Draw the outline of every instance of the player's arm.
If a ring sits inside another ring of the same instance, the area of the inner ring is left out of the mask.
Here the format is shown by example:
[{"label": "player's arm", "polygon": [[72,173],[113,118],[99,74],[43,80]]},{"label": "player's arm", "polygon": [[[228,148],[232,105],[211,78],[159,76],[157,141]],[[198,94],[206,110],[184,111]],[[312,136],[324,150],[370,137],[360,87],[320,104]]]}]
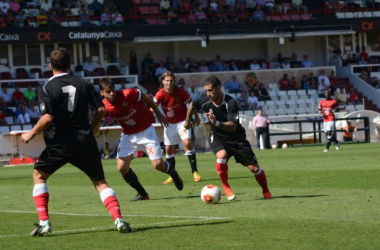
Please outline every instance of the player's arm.
[{"label": "player's arm", "polygon": [[229,132],[235,132],[237,129],[237,124],[233,121],[227,121],[225,122],[217,121],[214,114],[210,112],[209,113],[205,113],[207,114],[210,121],[211,125],[215,126],[222,130]]},{"label": "player's arm", "polygon": [[91,124],[91,128],[94,134],[96,134],[99,130],[101,122],[104,117],[106,113],[105,107],[103,106],[104,107],[99,107],[97,108],[95,113],[94,118]]},{"label": "player's arm", "polygon": [[50,126],[54,119],[54,115],[53,117],[51,114],[45,113],[47,114],[42,115],[35,126],[28,132],[21,135],[21,140],[27,144],[30,141],[38,134],[45,130]]},{"label": "player's arm", "polygon": [[[192,114],[193,115],[194,115],[194,123],[197,127],[200,123],[200,118],[196,109],[193,109]],[[188,99],[190,100],[186,103],[187,111],[189,108],[190,104],[194,103],[193,102],[192,99]],[[186,123],[187,119],[186,118],[185,124],[187,126],[191,127],[191,124],[187,122]],[[190,120],[191,118],[192,116],[190,116]]]},{"label": "player's arm", "polygon": [[148,97],[147,95],[143,95],[142,100],[144,102],[149,106],[151,110],[155,113],[158,120],[162,125],[166,127],[168,126],[168,122],[166,118],[160,111],[157,106],[154,102],[152,98]]}]

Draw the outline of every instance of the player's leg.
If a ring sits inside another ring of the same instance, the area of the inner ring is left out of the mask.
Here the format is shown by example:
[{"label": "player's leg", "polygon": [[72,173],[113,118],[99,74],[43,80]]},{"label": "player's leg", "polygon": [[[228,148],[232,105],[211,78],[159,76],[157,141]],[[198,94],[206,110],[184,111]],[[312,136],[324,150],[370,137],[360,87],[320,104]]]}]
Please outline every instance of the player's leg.
[{"label": "player's leg", "polygon": [[[176,161],[175,158],[175,145],[166,145],[165,147],[166,155],[165,159],[174,170],[175,168]],[[169,176],[163,183],[164,184],[168,184],[173,183],[173,181],[172,177]]]},{"label": "player's leg", "polygon": [[121,174],[123,178],[130,186],[136,190],[138,194],[136,196],[132,201],[145,200],[149,200],[149,196],[148,194],[139,181],[137,176],[134,171],[130,167],[131,162],[133,159],[136,148],[133,144],[129,135],[122,134],[120,142],[118,147],[117,160],[117,169]]},{"label": "player's leg", "polygon": [[332,131],[331,133],[332,127],[332,123],[330,122],[325,122],[323,123],[324,125],[324,130],[326,134],[326,147],[324,151],[323,151],[324,153],[329,152],[329,147],[331,146],[332,140]]},{"label": "player's leg", "polygon": [[115,225],[117,229],[120,233],[127,233],[132,231],[128,223],[124,221],[124,220],[121,214],[119,202],[113,189],[109,187],[105,180],[101,180],[92,180],[93,183],[95,187],[99,193],[101,199],[107,210],[108,210],[112,217]]},{"label": "player's leg", "polygon": [[229,185],[228,180],[228,163],[227,165],[228,158],[228,154],[227,150],[223,144],[220,140],[214,139],[213,135],[210,134],[210,138],[209,139],[210,145],[216,157],[216,170],[222,183],[223,190],[228,200],[234,200],[236,197]]},{"label": "player's leg", "polygon": [[122,233],[126,233],[131,231],[129,224],[125,222],[121,214],[119,202],[113,189],[109,187],[105,179],[103,168],[99,151],[96,144],[89,142],[83,147],[86,148],[82,154],[70,158],[69,162],[85,173],[91,180],[96,189],[97,190],[104,205],[110,214],[118,231]]},{"label": "player's leg", "polygon": [[39,222],[36,227],[31,233],[32,236],[42,236],[48,233],[52,233],[52,227],[49,218],[48,208],[49,200],[49,193],[47,185],[47,179],[57,170],[62,166],[68,162],[59,157],[55,157],[50,155],[45,151],[43,151],[34,167],[33,178],[34,185],[33,190],[33,198],[39,218]]},{"label": "player's leg", "polygon": [[193,176],[195,182],[199,182],[201,181],[201,177],[198,172],[197,166],[196,153],[193,142],[191,139],[192,129],[187,130],[183,125],[185,121],[182,122],[177,124],[177,128],[178,134],[180,137],[184,146],[185,152],[188,158],[191,168]]},{"label": "player's leg", "polygon": [[175,185],[178,190],[183,190],[183,183],[178,173],[173,165],[166,161],[164,162],[162,158],[161,147],[154,129],[153,126],[151,126],[143,132],[134,142],[140,148],[144,149],[147,153],[148,156],[151,161],[153,167],[158,170],[164,173],[169,174],[172,178]]},{"label": "player's leg", "polygon": [[269,199],[273,198],[268,188],[267,180],[266,175],[264,171],[259,165],[256,156],[253,152],[250,145],[249,141],[245,140],[244,141],[236,143],[234,143],[234,147],[230,149],[230,152],[234,155],[236,162],[248,167],[248,168],[254,175],[256,180],[262,189],[262,194],[263,192],[264,199]]}]

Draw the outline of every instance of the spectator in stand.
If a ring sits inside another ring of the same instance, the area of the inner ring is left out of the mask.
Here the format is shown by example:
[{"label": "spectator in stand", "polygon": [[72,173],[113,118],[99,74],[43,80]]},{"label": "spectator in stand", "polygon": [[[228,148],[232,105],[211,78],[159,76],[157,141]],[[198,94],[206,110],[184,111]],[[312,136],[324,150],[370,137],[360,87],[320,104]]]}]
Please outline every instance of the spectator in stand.
[{"label": "spectator in stand", "polygon": [[232,71],[239,71],[239,69],[237,65],[236,66],[236,61],[235,60],[231,60],[231,62],[229,66],[229,70]]},{"label": "spectator in stand", "polygon": [[310,85],[309,89],[313,89],[317,90],[319,85],[318,79],[315,75],[314,77],[314,73],[312,71],[311,73],[310,71],[308,80],[310,84]]},{"label": "spectator in stand", "polygon": [[209,72],[209,69],[204,60],[201,60],[199,68],[200,73],[201,72]]},{"label": "spectator in stand", "polygon": [[238,17],[237,13],[236,13],[234,8],[231,6],[229,6],[226,12],[226,15],[228,22],[232,23],[236,22]]},{"label": "spectator in stand", "polygon": [[167,69],[165,66],[163,61],[162,60],[159,64],[159,66],[160,67],[156,68],[155,75],[159,83],[160,82],[161,84],[161,75],[168,70]]},{"label": "spectator in stand", "polygon": [[313,62],[309,60],[307,55],[304,55],[303,58],[302,64],[304,68],[310,68],[314,67],[314,66]]},{"label": "spectator in stand", "polygon": [[344,87],[343,87],[339,89],[339,93],[336,95],[336,99],[337,99],[340,105],[345,105],[343,106],[347,105],[347,94]]},{"label": "spectator in stand", "polygon": [[[321,84],[321,79],[324,79],[324,83],[326,86],[324,87],[330,88],[331,84],[329,78],[325,73],[325,70],[322,69],[320,72],[320,74],[318,78],[319,87]],[[324,97],[324,90],[323,92],[321,97]]]},{"label": "spectator in stand", "polygon": [[6,20],[7,20],[8,29],[9,28],[13,28],[18,27],[18,23],[16,17],[15,17],[13,12],[11,11],[9,11],[8,15]]},{"label": "spectator in stand", "polygon": [[120,13],[118,9],[115,9],[114,13],[112,13],[111,18],[113,27],[114,26],[122,27],[124,24],[124,19],[122,15]]},{"label": "spectator in stand", "polygon": [[49,18],[46,13],[43,9],[40,9],[39,12],[38,16],[36,18],[37,26],[40,27],[48,27],[49,22]]},{"label": "spectator in stand", "polygon": [[210,5],[210,6],[217,14],[218,10],[218,2],[217,4],[216,0],[211,0]]},{"label": "spectator in stand", "polygon": [[339,80],[336,76],[334,70],[332,70],[329,77],[330,85],[330,91],[332,96],[336,96],[336,89],[339,88],[338,84]]},{"label": "spectator in stand", "polygon": [[42,0],[40,6],[41,9],[45,10],[45,12],[49,12],[52,8],[53,7],[52,2],[54,1],[50,0]]},{"label": "spectator in stand", "polygon": [[27,16],[25,12],[26,11],[24,11],[20,9],[16,15],[15,17],[18,25],[18,27],[23,27],[26,26],[24,27],[28,26],[24,24],[26,24],[27,20]]},{"label": "spectator in stand", "polygon": [[369,77],[367,82],[373,87],[375,88],[379,88],[379,80],[377,76],[375,76],[371,77],[373,76]]},{"label": "spectator in stand", "polygon": [[102,4],[97,1],[99,0],[93,0],[93,2],[92,3],[88,5],[88,9],[91,10],[96,18],[99,19],[101,15],[103,10],[103,6]]},{"label": "spectator in stand", "polygon": [[190,63],[188,67],[188,72],[200,72],[199,69],[199,65],[194,61],[196,60],[192,58],[190,61]]},{"label": "spectator in stand", "polygon": [[143,69],[143,77],[144,81],[145,81],[149,80],[150,76],[151,76],[154,69],[153,70],[154,65],[154,61],[152,57],[150,52],[147,52],[147,54],[145,58],[144,58],[142,63]]},{"label": "spectator in stand", "polygon": [[363,56],[362,56],[358,62],[358,65],[367,65],[368,63]]},{"label": "spectator in stand", "polygon": [[247,100],[248,100],[249,108],[249,110],[255,111],[257,108],[261,107],[258,101],[258,98],[254,95],[256,95],[255,91],[251,91],[250,94],[250,95]]},{"label": "spectator in stand", "polygon": [[357,76],[360,78],[364,80],[364,81],[368,81],[370,75],[367,71],[363,69],[359,75]]},{"label": "spectator in stand", "polygon": [[134,75],[138,75],[137,58],[136,52],[135,50],[131,50],[130,54],[129,67],[129,74]]},{"label": "spectator in stand", "polygon": [[273,0],[265,0],[265,12],[274,12],[275,10],[275,1]]},{"label": "spectator in stand", "polygon": [[284,60],[283,56],[282,58],[282,53],[278,53],[277,56],[277,61],[281,64],[283,64]]},{"label": "spectator in stand", "polygon": [[244,111],[249,110],[249,105],[248,100],[246,94],[246,92],[245,91],[241,91],[240,95],[237,97],[236,102],[237,100],[237,105],[239,109],[239,111]]},{"label": "spectator in stand", "polygon": [[7,125],[6,114],[2,111],[4,110],[0,109],[0,126],[2,126]]},{"label": "spectator in stand", "polygon": [[215,64],[218,68],[218,71],[222,71],[222,64],[221,57],[222,56],[218,55],[217,54]]},{"label": "spectator in stand", "polygon": [[27,106],[30,106],[31,102],[34,102],[36,98],[36,93],[32,88],[32,86],[28,86],[28,88],[23,92],[24,98],[25,102],[26,100]]},{"label": "spectator in stand", "polygon": [[223,58],[221,61],[222,62],[222,66],[221,71],[230,71],[229,66]]},{"label": "spectator in stand", "polygon": [[261,69],[271,69],[271,63],[270,58],[268,55],[265,60],[261,65]]},{"label": "spectator in stand", "polygon": [[206,15],[202,8],[203,7],[198,7],[198,8],[195,12],[196,19],[199,23],[203,23],[208,22]]},{"label": "spectator in stand", "polygon": [[101,14],[100,21],[100,25],[103,26],[110,26],[111,24],[111,12],[108,8],[104,8],[104,12]]},{"label": "spectator in stand", "polygon": [[16,106],[18,106],[19,103],[23,103],[24,99],[24,96],[22,92],[21,92],[19,87],[16,87],[15,90],[12,95],[12,103]]},{"label": "spectator in stand", "polygon": [[263,83],[259,83],[258,90],[258,100],[260,101],[264,101],[271,100],[271,98],[268,92]]},{"label": "spectator in stand", "polygon": [[304,13],[307,14],[307,6],[305,5],[303,5],[303,1],[301,0],[293,0],[291,1],[292,3],[292,8],[296,10],[299,14],[301,8],[302,10],[303,8]]},{"label": "spectator in stand", "polygon": [[259,5],[261,7],[265,7],[265,0],[255,0],[257,5],[255,6]]},{"label": "spectator in stand", "polygon": [[160,3],[160,11],[164,14],[166,15],[168,12],[171,6],[170,1],[168,0],[161,0]]},{"label": "spectator in stand", "polygon": [[170,64],[168,68],[168,70],[174,73],[179,73],[175,65],[174,64]]},{"label": "spectator in stand", "polygon": [[187,18],[187,23],[191,23],[192,24],[197,23],[197,19],[192,9],[191,10],[190,8],[189,13],[186,18]]},{"label": "spectator in stand", "polygon": [[19,0],[10,0],[9,3],[10,7],[10,11],[12,11],[14,13],[18,13],[19,10],[21,10],[21,7],[19,2],[21,1]]},{"label": "spectator in stand", "polygon": [[191,4],[189,0],[184,0],[183,5],[184,13],[186,14],[190,14],[190,13],[192,10]]},{"label": "spectator in stand", "polygon": [[[330,87],[329,83],[326,82],[326,78],[320,78],[318,88],[318,96],[320,97],[324,97],[326,91],[330,91],[329,87]],[[330,95],[331,97],[331,92]]]},{"label": "spectator in stand", "polygon": [[307,90],[312,89],[311,83],[309,81],[306,75],[303,75],[302,77],[301,84],[301,88],[304,90],[309,91]]},{"label": "spectator in stand", "polygon": [[358,130],[358,128],[357,126],[353,126],[351,125],[351,121],[348,120],[346,126],[342,127],[342,130],[344,130],[343,135],[343,140],[344,142],[353,141],[353,136],[354,132]]},{"label": "spectator in stand", "polygon": [[259,22],[263,22],[264,20],[265,15],[264,14],[263,10],[262,10],[260,5],[258,4],[257,3],[255,11],[253,13],[252,17],[254,21]]},{"label": "spectator in stand", "polygon": [[0,94],[0,98],[1,96],[8,105],[12,104],[12,95],[8,93],[7,87],[4,86],[2,89],[2,90]]},{"label": "spectator in stand", "polygon": [[237,79],[236,75],[232,75],[231,80],[227,81],[224,86],[224,89],[229,93],[241,93],[242,89],[240,82]]},{"label": "spectator in stand", "polygon": [[354,88],[351,88],[349,93],[347,95],[347,99],[348,103],[350,103],[354,105],[360,104],[360,103],[357,96],[356,92]]},{"label": "spectator in stand", "polygon": [[187,67],[186,69],[185,63],[183,59],[184,58],[179,58],[178,63],[176,67],[177,68],[177,72],[182,73],[187,72]]},{"label": "spectator in stand", "polygon": [[189,94],[192,100],[192,101],[196,101],[196,100],[200,99],[201,95],[200,94],[196,89],[195,85],[193,83],[190,88]]},{"label": "spectator in stand", "polygon": [[8,13],[10,9],[10,6],[8,2],[6,1],[8,0],[2,0],[0,3],[0,15],[4,17],[8,16]]},{"label": "spectator in stand", "polygon": [[0,108],[6,115],[8,111],[8,106],[9,106],[7,102],[5,102],[3,97],[0,97]]},{"label": "spectator in stand", "polygon": [[358,2],[354,0],[345,0],[345,1],[347,5],[348,9],[360,9],[360,4],[356,3]]},{"label": "spectator in stand", "polygon": [[19,124],[21,124],[30,123],[30,119],[29,115],[26,111],[26,109],[24,105],[20,103],[16,108],[15,113],[15,122]]},{"label": "spectator in stand", "polygon": [[256,7],[256,1],[254,0],[245,0],[245,4],[248,12],[251,13],[253,13],[255,11]]},{"label": "spectator in stand", "polygon": [[91,56],[89,56],[86,58],[86,62],[84,62],[82,67],[85,76],[99,76],[99,73],[95,71],[95,70],[97,66],[92,60]]},{"label": "spectator in stand", "polygon": [[270,64],[270,69],[281,69],[281,63],[278,62],[277,57],[273,57],[272,63],[271,61]]},{"label": "spectator in stand", "polygon": [[216,11],[210,6],[209,6],[205,12],[208,22],[213,23],[217,23],[218,19],[218,16]]},{"label": "spectator in stand", "polygon": [[241,4],[238,11],[237,12],[238,15],[237,22],[250,22],[252,21],[252,17],[249,14],[247,10],[245,5],[243,4]]},{"label": "spectator in stand", "polygon": [[261,70],[261,68],[257,61],[256,57],[255,60],[254,58],[252,64],[250,64],[250,69],[253,71],[257,70]]},{"label": "spectator in stand", "polygon": [[212,59],[208,67],[209,67],[209,72],[214,72],[219,71],[219,69],[217,65],[216,66],[216,62],[215,59]]},{"label": "spectator in stand", "polygon": [[[49,27],[60,27],[61,25],[60,17],[58,15],[56,10],[52,9],[48,17],[49,17]],[[85,24],[81,22],[81,26],[84,27],[89,27],[91,26],[90,17],[88,14],[88,19],[89,25],[87,26],[85,26]],[[82,17],[81,18],[82,20]]]},{"label": "spectator in stand", "polygon": [[292,61],[290,62],[291,68],[301,68],[303,67],[302,60],[301,62],[298,56],[299,55],[293,54],[292,54]]},{"label": "spectator in stand", "polygon": [[285,69],[290,69],[291,67],[291,63],[290,65],[289,59],[285,58],[284,57],[282,64],[282,68]]},{"label": "spectator in stand", "polygon": [[295,78],[297,77],[292,77],[290,82],[291,86],[291,89],[294,90],[299,90],[301,88],[300,85],[299,81]]},{"label": "spectator in stand", "polygon": [[289,79],[287,74],[284,74],[282,80],[281,78],[279,82],[280,90],[285,91],[290,90],[291,88],[291,83]]},{"label": "spectator in stand", "polygon": [[380,8],[380,2],[377,0],[368,0],[367,3],[367,7],[371,9]]},{"label": "spectator in stand", "polygon": [[171,24],[177,24],[179,20],[178,18],[176,9],[174,7],[170,7],[168,12],[167,15],[167,22]]},{"label": "spectator in stand", "polygon": [[182,78],[181,78],[178,83],[178,87],[181,87],[179,88],[185,89],[186,87],[185,86],[186,84],[184,79]]},{"label": "spectator in stand", "polygon": [[37,107],[32,103],[30,106],[30,107],[27,112],[28,113],[30,118],[30,122],[33,124],[36,124],[39,119],[41,115],[38,107]]},{"label": "spectator in stand", "polygon": [[113,0],[104,0],[103,3],[103,7],[104,9],[107,8],[112,12],[114,12],[115,11],[117,7]]}]

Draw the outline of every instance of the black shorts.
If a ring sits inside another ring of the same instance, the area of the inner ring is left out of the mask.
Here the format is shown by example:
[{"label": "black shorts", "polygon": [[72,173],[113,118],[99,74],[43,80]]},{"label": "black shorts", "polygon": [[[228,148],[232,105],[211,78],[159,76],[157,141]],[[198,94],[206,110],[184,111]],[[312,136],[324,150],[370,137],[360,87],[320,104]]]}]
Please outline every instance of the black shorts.
[{"label": "black shorts", "polygon": [[93,181],[97,181],[104,180],[105,178],[100,154],[96,145],[94,145],[92,150],[88,150],[88,148],[81,152],[78,152],[77,156],[64,157],[50,153],[45,149],[40,156],[34,166],[35,169],[43,171],[45,173],[50,175],[66,164],[69,163],[75,166],[82,171]]},{"label": "black shorts", "polygon": [[257,165],[258,163],[257,159],[251,148],[250,144],[246,139],[238,141],[227,140],[223,140],[215,138],[214,139],[212,134],[210,134],[209,141],[211,147],[215,155],[216,155],[218,151],[222,150],[226,150],[227,154],[227,160],[232,156],[234,156],[236,163],[240,163],[245,166],[252,165]]}]

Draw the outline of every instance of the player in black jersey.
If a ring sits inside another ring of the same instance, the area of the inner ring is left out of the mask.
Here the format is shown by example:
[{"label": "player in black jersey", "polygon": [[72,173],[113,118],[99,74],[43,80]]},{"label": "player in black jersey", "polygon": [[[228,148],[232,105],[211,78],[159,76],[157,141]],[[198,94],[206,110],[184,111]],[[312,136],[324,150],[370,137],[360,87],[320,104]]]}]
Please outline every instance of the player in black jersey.
[{"label": "player in black jersey", "polygon": [[[105,113],[105,109],[99,95],[95,91],[91,84],[84,79],[69,75],[71,64],[71,54],[66,48],[57,48],[50,53],[50,68],[53,72],[53,77],[49,79],[46,84],[37,91],[42,115],[40,119],[30,132],[22,134],[21,138],[26,144],[43,130],[46,147],[35,164],[33,176],[34,185],[33,192],[33,197],[40,220],[36,227],[32,232],[32,236],[42,236],[52,231],[48,211],[49,194],[46,182],[49,177],[62,166],[69,163],[77,167],[90,178],[100,195],[102,201],[110,213],[119,232],[126,233],[131,231],[129,224],[123,220],[115,193],[108,185],[105,180],[100,154],[94,134],[99,128],[102,119]],[[87,117],[88,105],[96,107],[96,113],[91,125]]]},{"label": "player in black jersey", "polygon": [[250,143],[246,139],[246,134],[244,129],[239,122],[238,107],[236,101],[230,96],[222,93],[220,80],[217,77],[213,76],[205,80],[204,88],[207,95],[189,105],[185,126],[187,129],[190,125],[189,123],[191,115],[194,111],[201,110],[207,114],[211,125],[211,130],[209,139],[210,145],[216,157],[216,169],[222,182],[224,192],[228,200],[234,200],[236,197],[229,185],[228,180],[228,167],[227,162],[230,157],[234,156],[237,163],[240,163],[248,168],[254,175],[256,180],[262,188],[264,199],[271,199],[272,197],[267,185],[266,176],[263,169],[261,169],[253,152]]}]

